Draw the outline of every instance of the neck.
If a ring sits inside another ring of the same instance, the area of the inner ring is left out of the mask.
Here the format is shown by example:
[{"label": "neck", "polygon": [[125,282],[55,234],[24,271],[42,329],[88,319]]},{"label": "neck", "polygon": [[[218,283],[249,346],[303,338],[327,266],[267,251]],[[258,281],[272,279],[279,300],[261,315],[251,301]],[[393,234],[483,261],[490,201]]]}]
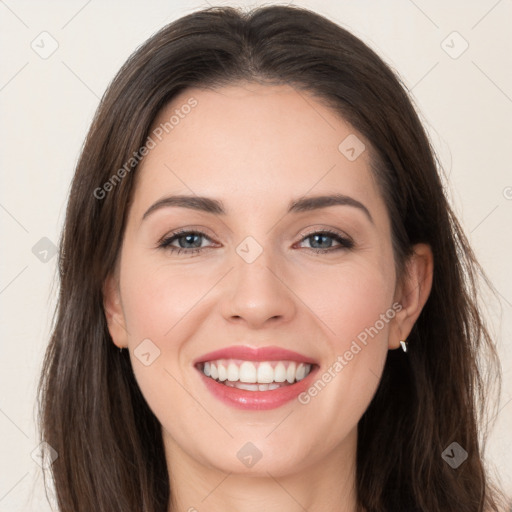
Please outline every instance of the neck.
[{"label": "neck", "polygon": [[186,454],[169,438],[165,440],[170,478],[171,498],[170,512],[186,511],[191,512],[224,512],[229,509],[239,512],[284,512],[354,512],[358,511],[355,483],[357,427],[343,440],[343,444],[331,451],[327,457],[318,460],[310,465],[302,465],[301,469],[295,472],[291,471],[284,475],[273,475],[271,468],[260,470],[259,475],[252,475],[229,472],[206,466]]}]

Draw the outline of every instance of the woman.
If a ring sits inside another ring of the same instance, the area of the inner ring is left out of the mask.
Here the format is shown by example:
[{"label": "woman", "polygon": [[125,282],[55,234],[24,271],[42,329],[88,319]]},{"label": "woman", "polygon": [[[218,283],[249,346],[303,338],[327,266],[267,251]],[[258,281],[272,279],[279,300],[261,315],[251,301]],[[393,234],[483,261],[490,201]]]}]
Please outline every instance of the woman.
[{"label": "woman", "polygon": [[190,14],[163,28],[132,55],[107,90],[91,127],[72,184],[60,252],[61,287],[57,317],[40,384],[42,437],[59,455],[51,467],[60,511],[275,511],[499,511],[500,499],[485,476],[478,427],[485,389],[477,358],[483,352],[497,365],[496,354],[478,308],[474,285],[480,268],[445,198],[428,138],[401,84],[381,59],[360,40],[322,16],[301,8],[269,6],[245,14],[232,8],[212,8]]}]

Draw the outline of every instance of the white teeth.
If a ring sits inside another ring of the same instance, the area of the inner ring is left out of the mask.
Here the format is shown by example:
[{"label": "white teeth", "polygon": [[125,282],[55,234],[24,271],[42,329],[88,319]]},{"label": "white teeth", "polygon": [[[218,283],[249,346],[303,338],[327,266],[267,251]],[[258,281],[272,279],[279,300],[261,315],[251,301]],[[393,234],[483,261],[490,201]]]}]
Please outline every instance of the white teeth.
[{"label": "white teeth", "polygon": [[252,384],[238,383],[235,385],[233,385],[233,387],[237,387],[239,389],[254,391],[258,390],[258,385],[256,384]]},{"label": "white teeth", "polygon": [[273,383],[258,384],[244,383],[238,381],[236,382],[231,382],[227,380],[223,383],[227,386],[250,391],[264,391],[277,389],[283,386],[278,383],[273,382]]},{"label": "white teeth", "polygon": [[285,367],[283,363],[279,362],[276,366],[274,370],[274,381],[279,383],[282,382],[286,381],[287,372]]},{"label": "white teeth", "polygon": [[255,365],[251,362],[245,361],[240,365],[239,374],[239,378],[240,382],[249,383],[257,383],[257,371]]},{"label": "white teeth", "polygon": [[233,363],[228,364],[227,374],[227,378],[230,382],[234,382],[239,380],[239,369],[237,365]]},{"label": "white teeth", "polygon": [[274,381],[274,371],[269,362],[263,362],[259,364],[257,372],[257,379],[258,383],[270,383]]},{"label": "white teeth", "polygon": [[305,368],[303,363],[300,363],[297,369],[296,374],[296,380],[298,381],[302,380],[305,376]]},{"label": "white teeth", "polygon": [[222,364],[218,364],[217,368],[218,370],[218,379],[223,382],[224,381],[228,378],[228,374],[226,370],[226,367]]},{"label": "white teeth", "polygon": [[298,363],[291,361],[266,361],[258,362],[235,360],[220,360],[204,362],[202,370],[205,375],[233,387],[255,391],[259,390],[264,391],[276,389],[282,385],[292,384],[305,378],[311,371],[311,364]]},{"label": "white teeth", "polygon": [[296,373],[296,366],[294,362],[293,362],[288,366],[287,370],[287,374],[286,378],[289,383],[293,383],[295,379]]}]

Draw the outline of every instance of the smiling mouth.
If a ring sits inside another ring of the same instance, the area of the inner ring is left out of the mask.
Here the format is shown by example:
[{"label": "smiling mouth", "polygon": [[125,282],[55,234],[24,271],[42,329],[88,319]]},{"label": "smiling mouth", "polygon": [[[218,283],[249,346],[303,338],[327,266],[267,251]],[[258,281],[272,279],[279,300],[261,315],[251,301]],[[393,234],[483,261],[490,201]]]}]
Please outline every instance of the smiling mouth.
[{"label": "smiling mouth", "polygon": [[200,363],[196,366],[205,376],[225,386],[250,391],[269,391],[293,385],[308,376],[315,364],[298,362],[288,360],[276,361],[252,361],[237,359],[219,359]]}]

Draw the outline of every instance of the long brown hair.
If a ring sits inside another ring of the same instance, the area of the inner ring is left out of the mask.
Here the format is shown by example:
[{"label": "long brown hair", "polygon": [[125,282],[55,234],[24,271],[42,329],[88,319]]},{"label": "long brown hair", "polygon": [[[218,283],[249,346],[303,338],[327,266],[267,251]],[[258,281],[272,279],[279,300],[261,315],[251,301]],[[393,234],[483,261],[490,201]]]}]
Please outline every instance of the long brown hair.
[{"label": "long brown hair", "polygon": [[[135,381],[128,354],[119,354],[110,337],[103,308],[102,286],[117,260],[137,169],[136,161],[126,168],[126,162],[144,146],[157,113],[180,92],[189,87],[215,87],[247,80],[271,84],[288,84],[323,101],[370,141],[374,156],[372,164],[391,218],[395,261],[400,272],[413,244],[424,241],[433,249],[435,268],[430,296],[411,333],[408,352],[389,351],[380,386],[358,426],[357,487],[359,504],[369,512],[384,512],[411,505],[425,512],[480,512],[498,509],[498,493],[489,485],[483,462],[483,424],[488,384],[482,364],[499,372],[499,362],[477,300],[479,274],[484,275],[444,194],[435,154],[402,83],[376,53],[345,29],[306,8],[267,6],[246,13],[231,7],[204,9],[180,18],[156,33],[129,58],[105,92],[88,134],[73,179],[60,246],[59,263],[60,293],[51,339],[44,362],[39,389],[41,436],[59,455],[50,468],[61,512],[167,512],[172,497],[159,422],[147,405]],[[454,470],[440,454],[455,441],[469,454],[467,460]]]}]

